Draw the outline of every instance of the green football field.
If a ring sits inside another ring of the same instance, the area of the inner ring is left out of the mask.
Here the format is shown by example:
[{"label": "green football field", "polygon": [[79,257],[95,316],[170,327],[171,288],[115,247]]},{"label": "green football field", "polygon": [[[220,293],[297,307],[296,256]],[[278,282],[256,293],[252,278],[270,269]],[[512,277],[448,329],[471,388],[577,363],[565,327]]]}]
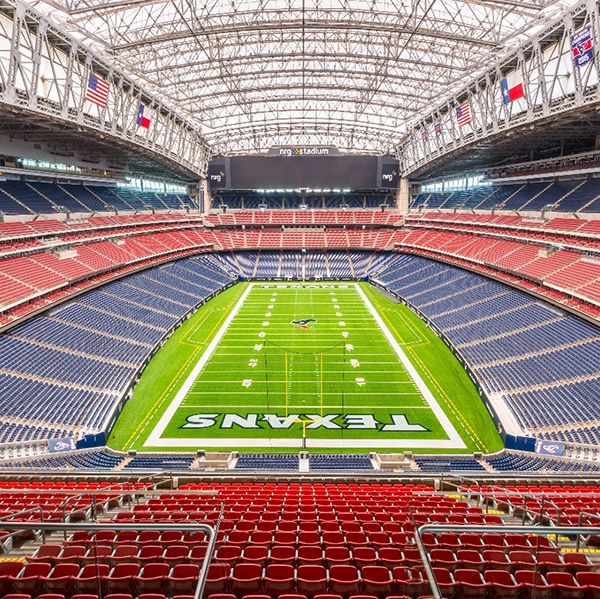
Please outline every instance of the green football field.
[{"label": "green football field", "polygon": [[180,327],[149,363],[113,431],[108,445],[120,449],[156,450],[237,449],[244,451],[298,451],[304,434],[307,447],[327,451],[400,451],[460,453],[497,450],[502,446],[493,424],[470,379],[446,346],[406,307],[394,303],[366,283],[304,283],[255,282],[237,284],[210,301]]}]

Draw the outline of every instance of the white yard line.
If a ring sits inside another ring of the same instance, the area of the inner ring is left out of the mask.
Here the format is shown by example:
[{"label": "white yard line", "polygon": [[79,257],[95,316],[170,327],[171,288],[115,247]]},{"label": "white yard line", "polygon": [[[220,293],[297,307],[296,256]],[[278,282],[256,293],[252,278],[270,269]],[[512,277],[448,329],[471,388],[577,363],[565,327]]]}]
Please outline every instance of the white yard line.
[{"label": "white yard line", "polygon": [[[416,448],[452,449],[465,447],[458,444],[451,440],[403,439],[365,439],[355,438],[321,439],[307,437],[307,448],[343,448],[347,447],[359,449]],[[238,438],[198,437],[197,439],[185,438],[159,439],[150,446],[155,447],[191,447],[196,448],[217,447],[254,448],[258,447],[287,448],[291,447],[302,448],[302,442],[300,438],[285,439],[257,438]],[[150,447],[149,440],[144,445]]]},{"label": "white yard line", "polygon": [[[146,446],[158,446],[157,444],[164,431],[183,401],[202,370],[221,340],[235,316],[239,311],[248,295],[254,286],[251,282],[229,314],[226,319],[179,390],[177,394],[165,412],[144,444]],[[174,440],[167,440],[171,442]]]},{"label": "white yard line", "polygon": [[[388,405],[359,407],[352,406],[346,410],[349,410],[392,409],[431,409],[426,405]],[[231,408],[232,404],[230,402],[226,404],[217,404],[185,405],[184,408],[205,408],[210,407]],[[242,408],[259,409],[264,410],[264,404],[250,404],[242,405],[236,404],[235,408]],[[309,405],[304,404],[302,405],[290,405],[289,408],[306,410],[312,407]],[[335,410],[341,410],[340,404],[333,405],[323,405],[323,408]],[[273,409],[277,409],[285,406],[273,406]],[[312,406],[313,409],[319,409],[320,405],[318,406]]]},{"label": "white yard line", "polygon": [[[452,445],[448,446],[442,445],[443,441],[436,441],[433,446],[438,447],[467,448],[462,439],[434,397],[431,392],[390,331],[364,292],[357,283],[355,285],[356,289],[372,316],[379,326],[400,360],[415,383],[428,404],[447,434]],[[403,447],[405,442],[402,442]]]}]

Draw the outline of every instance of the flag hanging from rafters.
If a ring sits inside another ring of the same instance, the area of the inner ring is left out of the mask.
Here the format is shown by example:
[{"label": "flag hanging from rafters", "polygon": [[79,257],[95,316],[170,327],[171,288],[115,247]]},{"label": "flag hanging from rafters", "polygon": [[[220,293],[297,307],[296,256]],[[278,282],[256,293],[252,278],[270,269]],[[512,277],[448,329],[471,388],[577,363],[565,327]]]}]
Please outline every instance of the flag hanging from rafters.
[{"label": "flag hanging from rafters", "polygon": [[582,67],[593,59],[594,55],[592,32],[591,27],[587,26],[582,29],[571,36],[571,43],[574,62],[576,67]]},{"label": "flag hanging from rafters", "polygon": [[151,121],[150,115],[150,111],[142,104],[140,103],[136,120],[137,125],[143,128],[149,129]]},{"label": "flag hanging from rafters", "polygon": [[459,126],[462,127],[471,123],[472,121],[469,102],[468,100],[459,105],[456,109],[456,114]]},{"label": "flag hanging from rafters", "polygon": [[87,100],[101,107],[105,106],[107,101],[109,89],[109,83],[93,73],[89,73],[86,95],[86,100]]},{"label": "flag hanging from rafters", "polygon": [[501,86],[503,101],[506,105],[524,97],[524,90],[522,82],[520,82],[516,85],[510,86],[507,78],[501,79]]},{"label": "flag hanging from rafters", "polygon": [[422,140],[425,144],[428,140],[428,133],[427,129],[422,129],[421,134]]},{"label": "flag hanging from rafters", "polygon": [[440,122],[438,121],[437,120],[434,124],[434,129],[436,137],[439,137],[442,133],[442,127]]}]

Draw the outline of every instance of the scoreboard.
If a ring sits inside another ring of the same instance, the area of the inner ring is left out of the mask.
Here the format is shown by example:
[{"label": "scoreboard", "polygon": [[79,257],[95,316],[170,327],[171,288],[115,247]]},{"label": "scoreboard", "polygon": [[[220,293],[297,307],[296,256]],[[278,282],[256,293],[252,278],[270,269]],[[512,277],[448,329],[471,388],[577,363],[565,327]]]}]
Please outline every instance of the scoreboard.
[{"label": "scoreboard", "polygon": [[208,180],[211,189],[247,190],[264,189],[397,189],[400,177],[398,161],[391,157],[373,156],[341,155],[335,152],[324,154],[311,153],[307,150],[303,153],[287,152],[275,155],[259,156],[239,156],[215,158],[209,163]]}]

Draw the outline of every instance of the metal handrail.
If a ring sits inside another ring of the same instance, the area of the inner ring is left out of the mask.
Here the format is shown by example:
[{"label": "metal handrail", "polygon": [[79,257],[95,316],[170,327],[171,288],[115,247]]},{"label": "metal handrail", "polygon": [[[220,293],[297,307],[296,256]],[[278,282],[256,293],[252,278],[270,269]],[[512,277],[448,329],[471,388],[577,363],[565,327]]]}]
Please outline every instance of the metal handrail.
[{"label": "metal handrail", "polygon": [[465,533],[463,532],[486,533],[494,533],[507,534],[514,533],[544,535],[554,535],[558,534],[571,535],[588,535],[591,533],[600,534],[600,527],[572,527],[564,526],[556,527],[544,526],[540,527],[536,526],[499,526],[487,525],[483,526],[471,525],[463,525],[425,524],[415,531],[415,540],[423,562],[425,572],[431,588],[434,599],[443,599],[442,594],[436,579],[430,562],[428,553],[423,543],[422,538],[423,534],[427,532],[435,533],[446,532]]},{"label": "metal handrail", "polygon": [[[598,519],[600,519],[600,514],[587,512],[580,512],[578,518],[578,526],[581,527],[582,520],[583,516],[592,517]],[[576,551],[579,552],[580,546],[581,536],[579,535],[577,536],[576,547]]]},{"label": "metal handrail", "polygon": [[[212,556],[216,544],[217,528],[209,525],[196,522],[189,523],[181,522],[176,524],[156,523],[158,524],[148,523],[124,524],[114,523],[72,523],[40,522],[6,523],[1,524],[7,530],[40,530],[44,532],[66,532],[87,531],[96,533],[103,530],[118,531],[155,531],[204,532],[209,535],[206,556]],[[210,559],[205,558],[200,569],[198,582],[193,599],[201,599],[207,577]]]},{"label": "metal handrail", "polygon": [[[426,491],[415,491],[413,495],[434,496],[446,496],[458,494],[478,498],[477,507],[480,507],[480,499],[485,498],[485,509],[487,514],[489,504],[487,499],[497,497],[505,497],[510,494],[519,496],[523,498],[523,511],[522,524],[525,525],[525,514],[532,514],[540,516],[540,519],[544,517],[544,511],[537,512],[526,505],[527,499],[532,499],[543,506],[546,502],[556,510],[557,514],[556,518],[557,526],[560,526],[561,510],[554,502],[545,496],[539,497],[533,494],[516,491],[503,492],[485,491],[475,491],[443,492],[444,491],[430,493]],[[513,509],[518,506],[507,497],[507,505]],[[545,517],[551,517],[548,513]]]},{"label": "metal handrail", "polygon": [[[9,514],[5,516],[0,517],[0,522],[2,522],[4,528],[10,529],[10,527],[4,525],[7,520],[24,515],[30,514],[36,512],[38,512],[40,516],[40,523],[44,523],[44,516],[43,509],[40,505],[35,507],[26,509],[19,512]],[[15,533],[10,533],[2,537],[2,541],[7,538],[11,538]],[[42,531],[42,541],[45,542],[46,538],[45,531]],[[25,528],[19,529],[24,530]]]},{"label": "metal handrail", "polygon": [[[113,483],[99,490],[95,489],[92,491],[79,491],[78,494],[74,494],[67,497],[63,503],[62,516],[62,522],[66,522],[66,509],[68,504],[72,501],[76,499],[89,496],[91,498],[90,507],[92,511],[92,516],[95,517],[97,510],[98,503],[96,500],[97,494],[112,494],[116,495],[116,493],[112,493],[112,486],[118,486],[119,495],[123,495],[128,497],[130,507],[131,505],[131,499],[132,489],[123,489],[122,487],[130,485],[132,483]],[[103,503],[110,501],[110,496],[107,500],[100,502]],[[70,516],[72,512],[68,515]]]}]

